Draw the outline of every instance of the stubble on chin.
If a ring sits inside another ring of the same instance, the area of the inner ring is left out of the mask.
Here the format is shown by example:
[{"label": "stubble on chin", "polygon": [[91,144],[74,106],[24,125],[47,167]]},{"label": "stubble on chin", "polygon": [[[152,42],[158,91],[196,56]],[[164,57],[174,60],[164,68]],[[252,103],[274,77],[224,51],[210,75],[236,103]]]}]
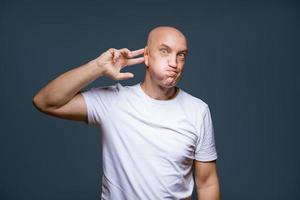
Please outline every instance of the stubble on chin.
[{"label": "stubble on chin", "polygon": [[176,85],[177,79],[177,77],[169,76],[165,79],[164,84],[164,85],[168,87],[169,88],[170,88]]}]

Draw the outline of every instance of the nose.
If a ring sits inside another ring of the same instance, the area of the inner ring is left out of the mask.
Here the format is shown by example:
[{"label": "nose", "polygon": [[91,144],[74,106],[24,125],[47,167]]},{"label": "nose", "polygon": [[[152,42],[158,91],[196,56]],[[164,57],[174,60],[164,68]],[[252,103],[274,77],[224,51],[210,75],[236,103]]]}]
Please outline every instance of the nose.
[{"label": "nose", "polygon": [[169,65],[170,66],[174,68],[178,67],[177,66],[177,56],[175,55],[170,55],[168,63]]}]

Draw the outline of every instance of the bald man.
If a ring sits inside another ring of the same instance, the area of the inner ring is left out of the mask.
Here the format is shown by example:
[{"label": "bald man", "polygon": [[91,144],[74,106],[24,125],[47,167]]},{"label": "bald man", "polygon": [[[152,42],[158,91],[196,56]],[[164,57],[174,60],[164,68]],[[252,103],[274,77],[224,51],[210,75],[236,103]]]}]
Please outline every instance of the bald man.
[{"label": "bald man", "polygon": [[[134,200],[181,199],[191,199],[194,184],[192,168],[194,164],[196,188],[199,199],[212,200],[220,199],[220,192],[216,166],[217,154],[215,144],[213,126],[208,105],[202,100],[191,95],[176,86],[183,72],[188,50],[188,42],[183,33],[174,27],[160,26],[150,31],[145,48],[132,51],[126,48],[120,49],[110,48],[95,59],[79,67],[73,69],[59,76],[39,91],[32,100],[38,110],[47,114],[61,118],[80,121],[100,127],[102,132],[103,164],[102,189],[101,199],[121,200],[126,199]],[[133,73],[120,71],[125,67],[140,63],[145,63],[145,76],[143,81],[131,86],[122,85],[117,81],[133,78]],[[86,91],[82,90],[86,85],[103,76],[109,77],[118,82],[113,85],[92,88]]]}]

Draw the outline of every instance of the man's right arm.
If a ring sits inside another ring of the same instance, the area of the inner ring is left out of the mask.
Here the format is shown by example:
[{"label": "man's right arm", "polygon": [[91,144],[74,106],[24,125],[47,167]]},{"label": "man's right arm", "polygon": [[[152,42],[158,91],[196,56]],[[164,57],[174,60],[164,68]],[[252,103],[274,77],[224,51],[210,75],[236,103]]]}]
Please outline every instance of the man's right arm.
[{"label": "man's right arm", "polygon": [[115,80],[120,80],[132,78],[133,74],[128,72],[122,73],[119,71],[126,66],[140,63],[144,61],[144,57],[136,58],[132,58],[143,53],[143,48],[135,51],[130,51],[126,48],[118,50],[111,48],[102,54],[97,58],[81,66],[66,72],[59,76],[44,87],[34,96],[33,101],[34,106],[40,111],[47,114],[57,117],[72,120],[88,122],[86,105],[80,90],[101,76],[107,76]]},{"label": "man's right arm", "polygon": [[94,60],[93,60],[79,67],[73,69],[59,76],[43,88],[37,93],[33,99],[33,103],[38,110],[44,113],[54,116],[67,119],[74,120],[83,121],[87,123],[87,112],[85,104],[83,97],[80,93],[80,89],[81,89],[99,77],[103,76],[103,69],[98,66]]}]

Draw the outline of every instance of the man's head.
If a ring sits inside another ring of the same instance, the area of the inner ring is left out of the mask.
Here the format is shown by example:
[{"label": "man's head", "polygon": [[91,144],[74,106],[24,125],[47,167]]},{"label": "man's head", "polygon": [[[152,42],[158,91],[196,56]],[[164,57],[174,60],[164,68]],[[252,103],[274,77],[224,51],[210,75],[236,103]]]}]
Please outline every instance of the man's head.
[{"label": "man's head", "polygon": [[183,70],[188,49],[187,40],[183,33],[177,29],[173,27],[165,26],[159,26],[150,31],[145,49],[144,58],[145,56],[145,64],[147,67],[146,73],[148,73],[153,81],[163,87],[171,88],[179,81]]}]

